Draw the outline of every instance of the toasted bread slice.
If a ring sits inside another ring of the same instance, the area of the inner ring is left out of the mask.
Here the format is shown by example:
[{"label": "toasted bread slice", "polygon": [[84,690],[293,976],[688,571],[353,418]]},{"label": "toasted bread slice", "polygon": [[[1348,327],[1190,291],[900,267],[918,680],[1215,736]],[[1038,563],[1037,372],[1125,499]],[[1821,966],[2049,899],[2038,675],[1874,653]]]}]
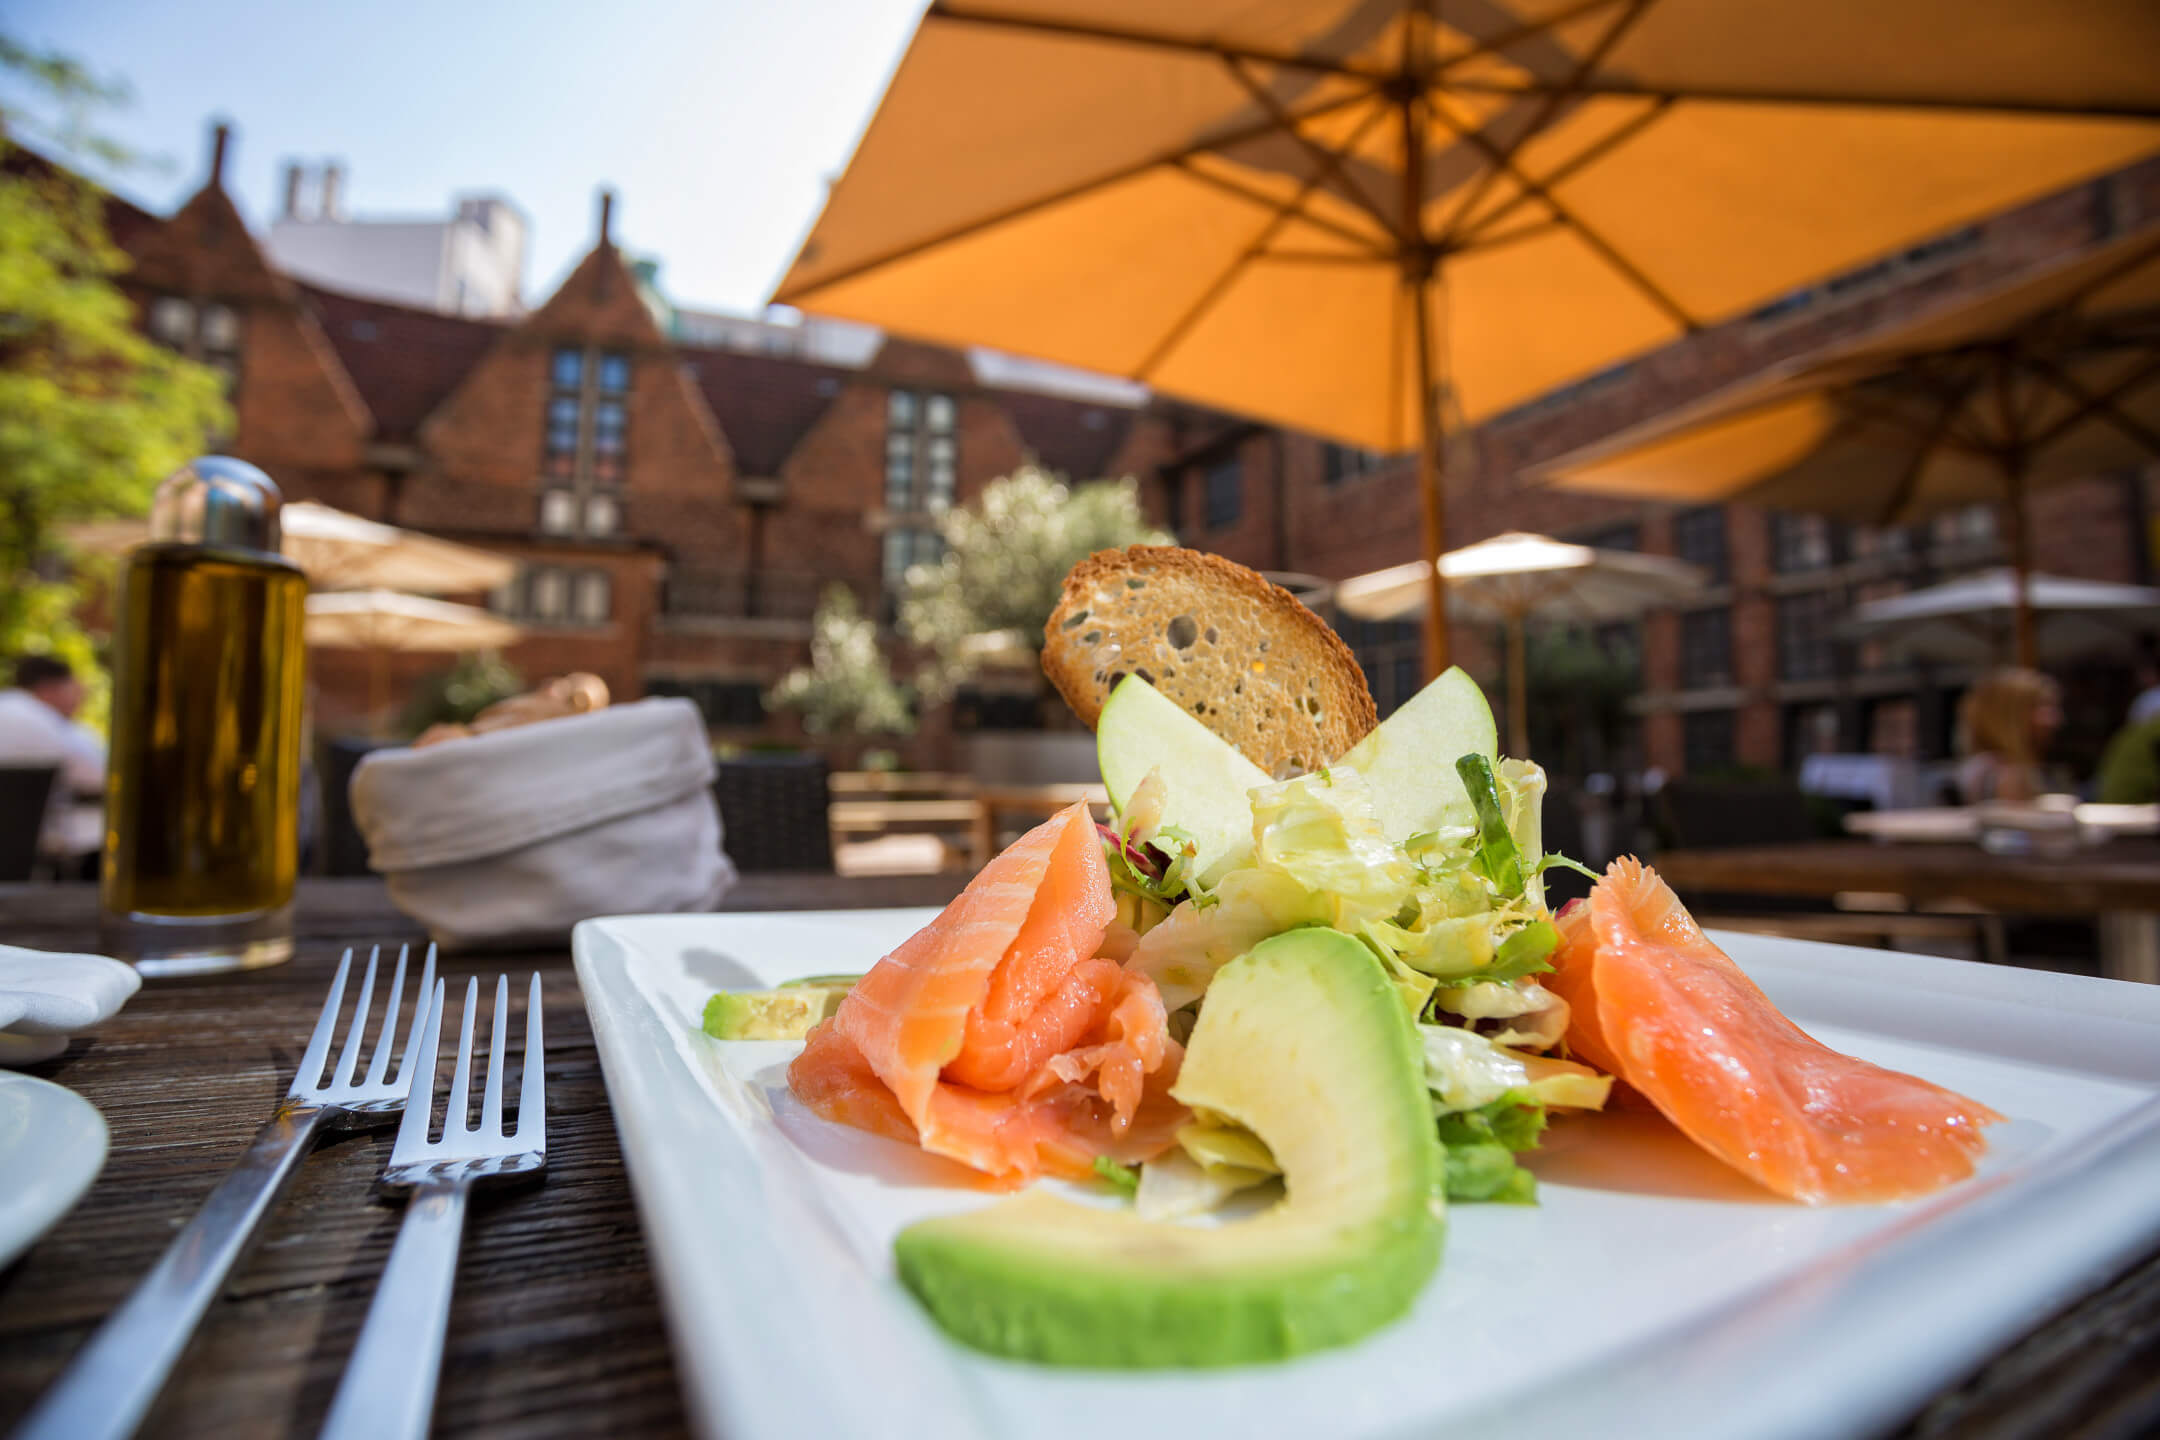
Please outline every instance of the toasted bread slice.
[{"label": "toasted bread slice", "polygon": [[1045,626],[1044,671],[1081,719],[1092,728],[1112,688],[1129,673],[1144,678],[1277,778],[1322,767],[1339,757],[1375,726],[1377,714],[1362,671],[1344,641],[1302,603],[1252,570],[1211,554],[1173,547],[1137,546],[1094,553],[1068,573],[1058,606]]}]

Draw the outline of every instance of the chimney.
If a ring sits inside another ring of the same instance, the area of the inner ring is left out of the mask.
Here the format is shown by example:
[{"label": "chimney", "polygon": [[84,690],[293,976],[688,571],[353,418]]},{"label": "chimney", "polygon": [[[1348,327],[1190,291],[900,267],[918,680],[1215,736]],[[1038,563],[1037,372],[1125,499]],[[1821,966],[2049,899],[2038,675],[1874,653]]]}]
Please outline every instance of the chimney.
[{"label": "chimney", "polygon": [[232,129],[228,122],[218,121],[213,125],[209,185],[214,188],[222,188],[222,177]]},{"label": "chimney", "polygon": [[603,189],[600,193],[598,217],[598,244],[605,245],[612,245],[611,224],[614,195],[611,190]]},{"label": "chimney", "polygon": [[342,164],[336,161],[329,161],[324,164],[321,179],[319,214],[321,219],[330,221],[343,220],[341,189],[345,173]]},{"label": "chimney", "polygon": [[288,161],[284,167],[283,208],[281,218],[288,220],[298,220],[304,176],[303,169],[298,162]]}]

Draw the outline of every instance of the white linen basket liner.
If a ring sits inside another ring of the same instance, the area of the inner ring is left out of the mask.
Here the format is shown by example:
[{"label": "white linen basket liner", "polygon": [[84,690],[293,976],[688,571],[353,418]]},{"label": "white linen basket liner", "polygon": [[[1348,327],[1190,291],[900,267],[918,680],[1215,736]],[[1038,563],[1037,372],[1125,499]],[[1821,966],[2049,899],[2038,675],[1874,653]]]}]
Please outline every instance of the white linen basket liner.
[{"label": "white linen basket liner", "polygon": [[733,881],[712,789],[715,769],[701,715],[687,699],[657,698],[443,743],[429,748],[380,751],[365,757],[351,778],[351,806],[373,868],[385,875],[394,901],[446,945],[561,935],[581,919],[604,913],[709,910]]}]

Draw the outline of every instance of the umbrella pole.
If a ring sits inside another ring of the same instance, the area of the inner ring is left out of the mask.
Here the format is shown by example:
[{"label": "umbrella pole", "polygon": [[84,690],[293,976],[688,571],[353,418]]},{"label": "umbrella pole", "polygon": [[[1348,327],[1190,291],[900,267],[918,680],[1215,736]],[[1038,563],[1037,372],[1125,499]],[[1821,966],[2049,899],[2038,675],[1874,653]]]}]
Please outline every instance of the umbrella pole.
[{"label": "umbrella pole", "polygon": [[385,710],[388,702],[389,680],[389,650],[379,645],[370,648],[369,703],[369,728],[376,738],[386,738],[389,730]]},{"label": "umbrella pole", "polygon": [[1519,608],[1509,614],[1506,624],[1509,742],[1508,754],[1519,759],[1529,759],[1526,701],[1527,679],[1525,616]]},{"label": "umbrella pole", "polygon": [[[1404,153],[1401,202],[1401,258],[1406,298],[1412,309],[1417,410],[1418,474],[1423,556],[1428,566],[1423,641],[1424,678],[1429,682],[1448,668],[1451,662],[1445,583],[1438,564],[1446,546],[1443,433],[1436,376],[1436,343],[1430,313],[1435,257],[1423,232],[1422,209],[1425,197],[1425,132],[1417,111],[1421,86],[1407,89],[1399,103]],[[1422,74],[1424,51],[1415,48],[1423,35],[1410,13],[1406,78]]]},{"label": "umbrella pole", "polygon": [[2038,660],[2035,624],[2030,601],[2030,529],[2023,464],[2017,456],[2005,458],[2006,500],[2005,508],[2013,576],[2013,627],[2015,663],[2022,668],[2038,669]]}]

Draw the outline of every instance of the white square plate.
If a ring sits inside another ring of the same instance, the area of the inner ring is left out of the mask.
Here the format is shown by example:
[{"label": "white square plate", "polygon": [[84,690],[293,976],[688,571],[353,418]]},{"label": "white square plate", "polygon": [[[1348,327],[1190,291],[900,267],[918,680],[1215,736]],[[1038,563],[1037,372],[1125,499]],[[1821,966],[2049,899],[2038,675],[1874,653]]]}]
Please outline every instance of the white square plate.
[{"label": "white square plate", "polygon": [[575,957],[693,1414],[703,1434],[741,1440],[804,1435],[1220,1440],[1280,1435],[1783,1437],[1859,1435],[1889,1423],[2160,1237],[2160,988],[1732,933],[1717,938],[1789,1015],[1828,1045],[1945,1084],[2004,1113],[1979,1177],[1927,1200],[1902,1205],[1813,1209],[1777,1200],[1705,1157],[1654,1116],[1615,1114],[1556,1123],[1538,1156],[1539,1206],[1453,1206],[1443,1265],[1408,1318],[1357,1345],[1270,1367],[1130,1374],[1065,1370],[994,1360],[946,1340],[893,1278],[892,1236],[917,1217],[985,1204],[993,1197],[954,1186],[956,1166],[813,1116],[785,1088],[793,1042],[714,1043],[696,1030],[712,991],[866,968],[935,912],[889,910],[610,918],[577,927]]}]

